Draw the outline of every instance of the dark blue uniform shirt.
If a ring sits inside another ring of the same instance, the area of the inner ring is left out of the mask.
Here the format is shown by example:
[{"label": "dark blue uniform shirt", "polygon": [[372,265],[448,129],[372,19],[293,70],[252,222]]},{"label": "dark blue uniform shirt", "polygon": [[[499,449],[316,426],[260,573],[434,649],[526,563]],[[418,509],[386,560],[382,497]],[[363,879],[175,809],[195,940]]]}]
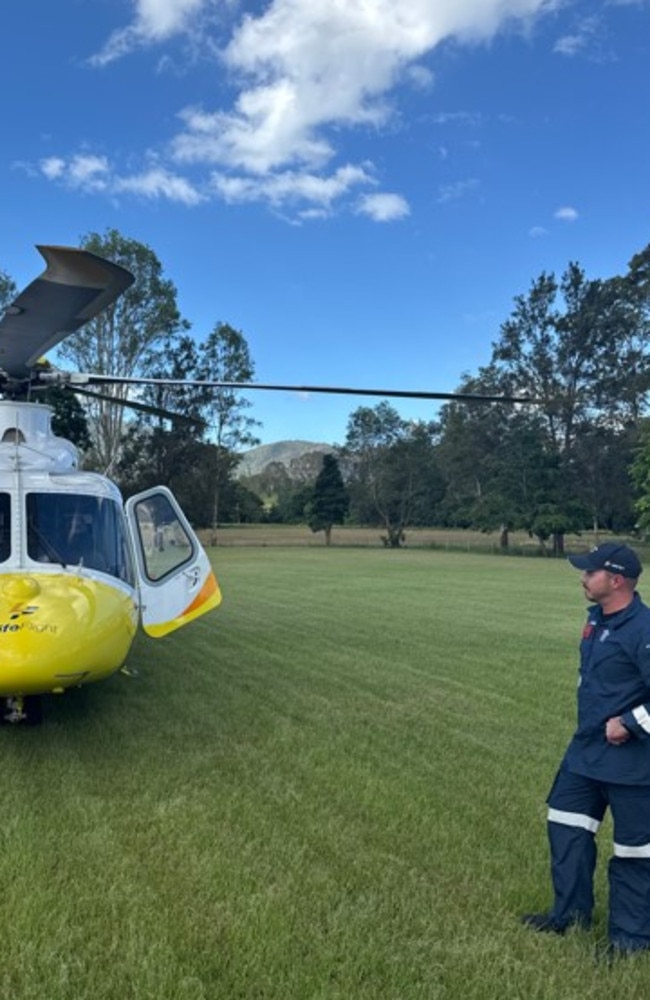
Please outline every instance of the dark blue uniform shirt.
[{"label": "dark blue uniform shirt", "polygon": [[[580,648],[580,678],[578,692],[578,725],[564,758],[570,771],[601,781],[616,783],[650,785],[650,610],[635,593],[632,603],[616,614],[604,617],[599,605],[590,608]],[[632,735],[625,744],[617,746],[608,743],[604,734],[607,719],[618,716]]]}]

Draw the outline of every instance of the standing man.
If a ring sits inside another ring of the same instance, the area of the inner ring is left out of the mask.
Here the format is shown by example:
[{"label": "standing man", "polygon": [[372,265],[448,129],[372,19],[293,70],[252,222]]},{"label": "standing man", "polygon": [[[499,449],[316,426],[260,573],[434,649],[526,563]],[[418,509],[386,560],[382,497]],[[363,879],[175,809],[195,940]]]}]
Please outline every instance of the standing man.
[{"label": "standing man", "polygon": [[643,604],[635,588],[643,568],[635,552],[628,546],[608,541],[584,555],[569,555],[570,564],[583,571],[581,581],[587,600],[593,603],[581,639],[577,726],[547,800],[554,905],[548,913],[527,914],[521,921],[536,931],[563,934],[571,925],[590,927],[593,907],[593,877],[597,855],[595,836],[608,806],[614,823],[614,853],[609,863],[609,936],[611,953],[617,955],[650,948],[650,609]]}]

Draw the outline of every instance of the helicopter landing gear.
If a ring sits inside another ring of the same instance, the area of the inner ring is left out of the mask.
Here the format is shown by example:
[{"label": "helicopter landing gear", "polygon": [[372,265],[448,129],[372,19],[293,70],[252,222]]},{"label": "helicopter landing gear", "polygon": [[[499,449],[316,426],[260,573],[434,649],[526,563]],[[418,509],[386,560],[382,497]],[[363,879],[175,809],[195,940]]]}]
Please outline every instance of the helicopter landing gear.
[{"label": "helicopter landing gear", "polygon": [[0,722],[6,724],[19,724],[32,726],[39,725],[42,720],[42,704],[40,696],[36,695],[30,696],[18,696],[5,697],[0,703],[1,707]]}]

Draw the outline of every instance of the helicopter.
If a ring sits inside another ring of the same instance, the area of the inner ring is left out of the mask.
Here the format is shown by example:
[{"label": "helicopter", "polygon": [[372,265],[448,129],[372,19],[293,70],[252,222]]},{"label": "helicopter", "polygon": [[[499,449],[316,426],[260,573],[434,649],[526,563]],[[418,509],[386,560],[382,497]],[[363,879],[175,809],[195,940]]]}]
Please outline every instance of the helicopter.
[{"label": "helicopter", "polygon": [[[62,371],[44,359],[44,354],[114,303],[133,283],[135,277],[123,267],[81,248],[48,245],[36,247],[46,262],[45,270],[10,304],[0,322],[0,722],[36,724],[42,720],[42,697],[101,681],[123,668],[139,625],[149,637],[161,638],[219,606],[222,594],[209,559],[196,534],[170,490],[162,485],[130,497],[125,504],[117,485],[102,474],[81,470],[77,447],[52,431],[53,408],[37,400],[39,392],[53,385],[171,418],[182,416],[132,400],[118,400],[99,391],[108,384],[179,384],[179,380],[116,376]],[[300,386],[195,380],[181,383],[220,389],[252,389],[335,393],[429,399],[528,402],[527,398],[322,386]]]},{"label": "helicopter", "polygon": [[47,267],[10,305],[0,323],[0,475],[0,700],[2,721],[37,723],[43,714],[40,696],[102,680],[123,666],[140,622],[146,634],[158,639],[219,605],[220,589],[206,553],[171,492],[162,486],[133,497],[124,505],[118,488],[106,476],[80,470],[77,447],[52,432],[52,408],[31,400],[39,388],[59,380],[41,355],[103,310],[134,282],[128,270],[80,249],[39,246]]}]

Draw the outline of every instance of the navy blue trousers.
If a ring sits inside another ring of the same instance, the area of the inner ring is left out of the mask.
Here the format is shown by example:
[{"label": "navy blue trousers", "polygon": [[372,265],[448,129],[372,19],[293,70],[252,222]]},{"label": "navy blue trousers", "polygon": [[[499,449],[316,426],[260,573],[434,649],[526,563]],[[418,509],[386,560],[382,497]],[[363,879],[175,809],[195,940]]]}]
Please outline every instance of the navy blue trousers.
[{"label": "navy blue trousers", "polygon": [[612,943],[626,949],[650,948],[650,786],[626,785],[601,782],[571,772],[563,764],[558,773],[548,797],[548,829],[551,857],[551,873],[555,896],[552,917],[561,927],[575,922],[590,926],[594,903],[593,878],[597,856],[596,833],[609,806],[614,826],[614,852],[609,864],[609,936]]}]

